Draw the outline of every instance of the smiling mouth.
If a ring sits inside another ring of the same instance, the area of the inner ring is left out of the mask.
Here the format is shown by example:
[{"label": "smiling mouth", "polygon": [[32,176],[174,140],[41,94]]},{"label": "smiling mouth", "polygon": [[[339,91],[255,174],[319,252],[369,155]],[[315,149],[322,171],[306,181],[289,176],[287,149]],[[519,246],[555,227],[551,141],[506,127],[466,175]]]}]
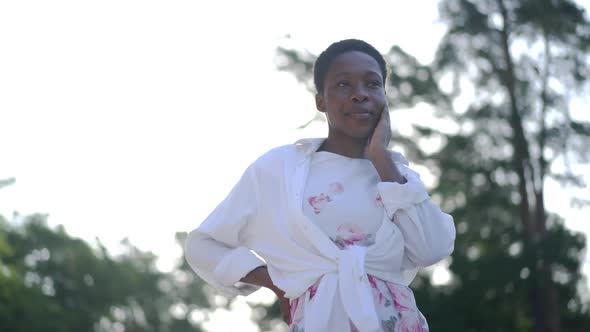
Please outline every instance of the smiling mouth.
[{"label": "smiling mouth", "polygon": [[369,119],[374,115],[370,112],[356,112],[354,113],[348,113],[348,116],[354,119],[363,120],[367,120]]}]

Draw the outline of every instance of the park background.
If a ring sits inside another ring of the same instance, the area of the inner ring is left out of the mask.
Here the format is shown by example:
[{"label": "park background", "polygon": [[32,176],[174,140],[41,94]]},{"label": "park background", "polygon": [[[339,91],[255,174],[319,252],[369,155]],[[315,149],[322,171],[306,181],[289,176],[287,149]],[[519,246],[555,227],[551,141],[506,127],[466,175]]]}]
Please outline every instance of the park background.
[{"label": "park background", "polygon": [[388,86],[394,131],[392,147],[406,154],[431,191],[432,197],[454,216],[459,236],[453,257],[425,270],[413,285],[419,304],[434,331],[586,331],[590,324],[587,243],[590,227],[588,222],[589,136],[590,18],[588,1],[515,0],[473,1],[459,0],[421,1],[385,1],[208,1],[28,1],[0,2],[0,216],[0,331],[237,331],[284,330],[271,294],[261,291],[248,298],[225,299],[201,283],[182,261],[182,239],[222,200],[250,162],[272,147],[326,134],[326,124],[316,112],[310,87],[310,63],[329,43],[346,38],[361,38],[373,44],[386,56],[392,75]]}]

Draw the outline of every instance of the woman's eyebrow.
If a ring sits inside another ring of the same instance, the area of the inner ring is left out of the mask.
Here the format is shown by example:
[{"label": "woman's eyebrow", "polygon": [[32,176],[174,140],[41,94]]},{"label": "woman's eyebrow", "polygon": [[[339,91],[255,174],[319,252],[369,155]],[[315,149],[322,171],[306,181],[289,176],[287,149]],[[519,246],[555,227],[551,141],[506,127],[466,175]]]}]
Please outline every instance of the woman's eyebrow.
[{"label": "woman's eyebrow", "polygon": [[[376,75],[380,77],[381,77],[381,74],[377,72],[372,70],[369,70],[364,72],[361,74],[368,75]],[[349,76],[353,73],[349,72],[345,71],[346,72],[339,72],[334,74],[335,77],[345,76]]]},{"label": "woman's eyebrow", "polygon": [[382,76],[381,73],[370,70],[368,71],[364,74],[369,75],[375,75],[380,77]]}]

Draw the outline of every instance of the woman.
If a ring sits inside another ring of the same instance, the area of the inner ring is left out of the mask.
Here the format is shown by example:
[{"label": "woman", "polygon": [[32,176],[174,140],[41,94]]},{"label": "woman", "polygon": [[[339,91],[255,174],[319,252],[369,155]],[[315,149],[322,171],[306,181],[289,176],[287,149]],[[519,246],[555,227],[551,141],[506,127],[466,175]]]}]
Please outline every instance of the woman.
[{"label": "woman", "polygon": [[428,331],[427,323],[417,308],[412,291],[408,287],[418,268],[432,265],[452,253],[455,231],[452,217],[442,212],[430,199],[417,173],[410,169],[404,157],[387,149],[391,136],[390,121],[384,86],[387,75],[384,59],[374,47],[361,40],[343,40],[328,47],[318,58],[314,67],[317,109],[326,114],[329,127],[328,137],[324,139],[304,139],[294,144],[275,148],[262,156],[250,166],[228,196],[199,227],[189,234],[186,244],[186,257],[190,265],[201,278],[227,295],[246,295],[261,287],[268,287],[279,297],[282,312],[292,331],[318,332],[322,331]]}]

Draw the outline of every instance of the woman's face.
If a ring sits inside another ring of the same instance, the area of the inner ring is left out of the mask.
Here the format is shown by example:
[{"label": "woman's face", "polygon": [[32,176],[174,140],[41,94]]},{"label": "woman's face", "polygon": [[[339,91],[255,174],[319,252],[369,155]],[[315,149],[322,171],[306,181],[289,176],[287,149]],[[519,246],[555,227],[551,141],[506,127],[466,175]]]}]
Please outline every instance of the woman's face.
[{"label": "woman's face", "polygon": [[357,51],[352,51],[341,54],[334,59],[327,71],[324,83],[324,93],[316,95],[316,105],[318,110],[326,113],[331,134],[341,134],[354,138],[369,138],[377,124],[386,101],[383,78],[377,61],[367,54]]}]

